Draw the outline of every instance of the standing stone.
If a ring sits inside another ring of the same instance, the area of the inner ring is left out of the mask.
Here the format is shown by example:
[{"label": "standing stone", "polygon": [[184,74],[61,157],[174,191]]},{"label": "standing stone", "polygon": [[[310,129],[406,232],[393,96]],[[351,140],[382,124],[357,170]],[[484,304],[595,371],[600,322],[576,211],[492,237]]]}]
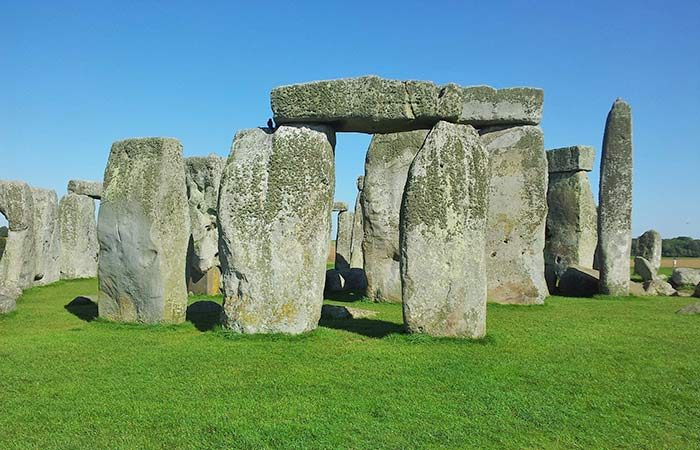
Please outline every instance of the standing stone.
[{"label": "standing stone", "polygon": [[218,250],[218,232],[217,207],[220,181],[226,159],[213,154],[206,157],[191,157],[185,159],[186,181],[191,230],[189,241],[186,268],[186,274],[188,285],[188,291],[195,294],[216,295],[220,294],[220,276]]},{"label": "standing stone", "polygon": [[61,254],[60,235],[59,208],[58,199],[55,191],[46,189],[32,188],[34,207],[34,238],[36,249],[36,261],[35,276],[36,284],[44,285],[60,280],[60,258]]},{"label": "standing stone", "polygon": [[99,249],[97,238],[97,225],[95,217],[95,202],[91,197],[70,193],[61,198],[59,206],[61,254],[60,261],[61,279],[94,278],[97,274],[97,260]]},{"label": "standing stone", "polygon": [[556,288],[556,280],[571,266],[578,266],[592,269],[597,239],[597,211],[587,173],[592,169],[594,158],[594,148],[585,146],[575,146],[547,151],[549,177],[548,181],[547,200],[548,209],[545,236],[545,269],[548,279],[553,278],[554,282],[550,289]]},{"label": "standing stone", "polygon": [[406,184],[400,219],[401,273],[404,321],[409,332],[445,336],[480,338],[486,334],[486,264],[484,254],[489,195],[489,158],[481,144],[477,132],[470,126],[439,122],[430,132],[410,168]]},{"label": "standing stone", "polygon": [[103,183],[99,181],[73,180],[69,180],[67,189],[69,193],[87,196],[100,201],[102,195],[103,189]]},{"label": "standing stone", "polygon": [[336,242],[335,265],[335,269],[345,269],[350,268],[352,232],[354,217],[354,213],[347,211],[340,211],[338,214]]},{"label": "standing stone", "polygon": [[634,260],[634,270],[642,279],[645,282],[653,280],[657,278],[657,272],[653,268],[650,262],[643,257],[637,256]]},{"label": "standing stone", "polygon": [[22,292],[18,287],[14,286],[8,286],[0,284],[0,314],[5,314],[14,311],[16,308],[16,300],[21,296]]},{"label": "standing stone", "polygon": [[111,320],[125,322],[158,323],[179,323],[184,321],[187,304],[187,294],[185,282],[185,264],[190,228],[182,147],[178,140],[170,138],[138,138],[115,142],[112,146],[104,178],[104,190],[98,218],[99,258],[99,316]]},{"label": "standing stone", "polygon": [[606,122],[601,161],[599,197],[598,232],[600,275],[600,290],[603,295],[628,296],[630,282],[629,263],[631,244],[632,175],[632,125],[631,110],[628,104],[618,98],[613,105]]},{"label": "standing stone", "polygon": [[36,269],[36,253],[34,222],[34,203],[31,187],[24,182],[0,180],[0,213],[8,220],[8,235],[4,252],[0,260],[0,286],[4,286],[13,290],[31,287],[34,280]]},{"label": "standing stone", "polygon": [[315,329],[321,314],[335,180],[334,171],[334,155],[335,135],[331,128],[323,127],[281,126],[272,133],[264,129],[250,129],[237,133],[222,177],[219,204],[220,238],[219,242],[224,290],[223,324],[225,328],[242,333],[301,333]]},{"label": "standing stone", "polygon": [[488,300],[497,303],[522,304],[542,304],[548,292],[544,276],[544,248],[547,207],[546,195],[548,182],[547,161],[545,153],[542,132],[538,127],[524,126],[486,133],[480,137],[490,158],[491,170],[490,194],[486,249],[487,253]]},{"label": "standing stone", "polygon": [[364,260],[362,248],[362,244],[364,239],[362,204],[362,193],[364,180],[364,176],[359,176],[357,182],[358,192],[354,208],[353,222],[351,244],[350,268],[355,268],[362,269],[364,265]]},{"label": "standing stone", "polygon": [[642,234],[638,239],[638,255],[646,259],[650,264],[655,273],[657,273],[661,265],[662,251],[662,239],[660,234],[654,230],[649,230]]},{"label": "standing stone", "polygon": [[386,134],[374,134],[367,153],[365,164],[365,174],[361,199],[362,204],[364,233],[363,249],[365,274],[367,278],[367,296],[375,301],[401,302],[401,287],[399,261],[399,216],[404,189],[410,165],[423,144],[428,133],[427,129],[415,131]]}]

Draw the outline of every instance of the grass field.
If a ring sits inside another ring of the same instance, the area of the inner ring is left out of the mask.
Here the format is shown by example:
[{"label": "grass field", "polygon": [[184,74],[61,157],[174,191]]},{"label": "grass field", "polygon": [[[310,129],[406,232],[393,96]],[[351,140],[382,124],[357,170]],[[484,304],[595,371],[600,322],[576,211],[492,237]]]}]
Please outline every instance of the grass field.
[{"label": "grass field", "polygon": [[96,294],[95,280],[79,280],[26,291],[14,313],[0,318],[0,449],[108,448],[371,448],[699,448],[700,440],[700,316],[679,316],[673,312],[694,300],[686,298],[573,299],[550,298],[545,307],[488,306],[488,338],[474,342],[403,335],[400,305],[360,303],[355,306],[380,312],[375,319],[323,322],[317,331],[299,337],[230,335],[214,326],[216,317],[204,314],[178,326],[122,325],[97,321],[95,305],[65,307],[75,296]]}]

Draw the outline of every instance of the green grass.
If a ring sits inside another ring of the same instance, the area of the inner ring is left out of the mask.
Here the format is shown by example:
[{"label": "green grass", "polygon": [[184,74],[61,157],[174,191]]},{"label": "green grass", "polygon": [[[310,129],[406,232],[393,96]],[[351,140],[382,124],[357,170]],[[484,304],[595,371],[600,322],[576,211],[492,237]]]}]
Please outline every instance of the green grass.
[{"label": "green grass", "polygon": [[95,320],[95,306],[65,307],[75,296],[96,293],[95,280],[80,280],[27,291],[12,314],[0,318],[0,448],[89,448],[334,448],[699,448],[700,440],[700,317],[673,314],[693,299],[681,298],[578,299],[550,298],[545,307],[488,306],[488,338],[478,342],[412,336],[401,333],[401,305],[360,303],[354,305],[380,312],[375,319],[324,322],[318,330],[305,336],[236,336],[219,330],[206,316],[179,326],[122,325]]}]

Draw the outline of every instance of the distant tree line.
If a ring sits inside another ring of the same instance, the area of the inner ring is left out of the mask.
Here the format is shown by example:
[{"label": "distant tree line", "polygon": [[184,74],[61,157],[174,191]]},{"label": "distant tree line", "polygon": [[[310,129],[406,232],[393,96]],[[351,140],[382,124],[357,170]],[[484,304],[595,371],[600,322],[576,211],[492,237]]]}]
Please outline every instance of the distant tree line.
[{"label": "distant tree line", "polygon": [[[683,236],[669,239],[662,239],[662,255],[665,257],[700,257],[700,240],[689,237]],[[637,256],[639,252],[638,249],[638,241],[636,238],[632,240],[632,256]]]}]

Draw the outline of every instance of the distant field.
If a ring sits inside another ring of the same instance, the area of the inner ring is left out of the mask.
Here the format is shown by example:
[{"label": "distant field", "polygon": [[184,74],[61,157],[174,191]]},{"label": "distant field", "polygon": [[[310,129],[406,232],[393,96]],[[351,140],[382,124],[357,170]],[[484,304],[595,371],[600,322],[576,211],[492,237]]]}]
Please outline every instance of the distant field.
[{"label": "distant field", "polygon": [[[690,268],[700,268],[700,258],[675,258],[677,262],[677,267]],[[672,268],[673,266],[673,262],[674,258],[662,258],[661,267],[665,267]]]}]

